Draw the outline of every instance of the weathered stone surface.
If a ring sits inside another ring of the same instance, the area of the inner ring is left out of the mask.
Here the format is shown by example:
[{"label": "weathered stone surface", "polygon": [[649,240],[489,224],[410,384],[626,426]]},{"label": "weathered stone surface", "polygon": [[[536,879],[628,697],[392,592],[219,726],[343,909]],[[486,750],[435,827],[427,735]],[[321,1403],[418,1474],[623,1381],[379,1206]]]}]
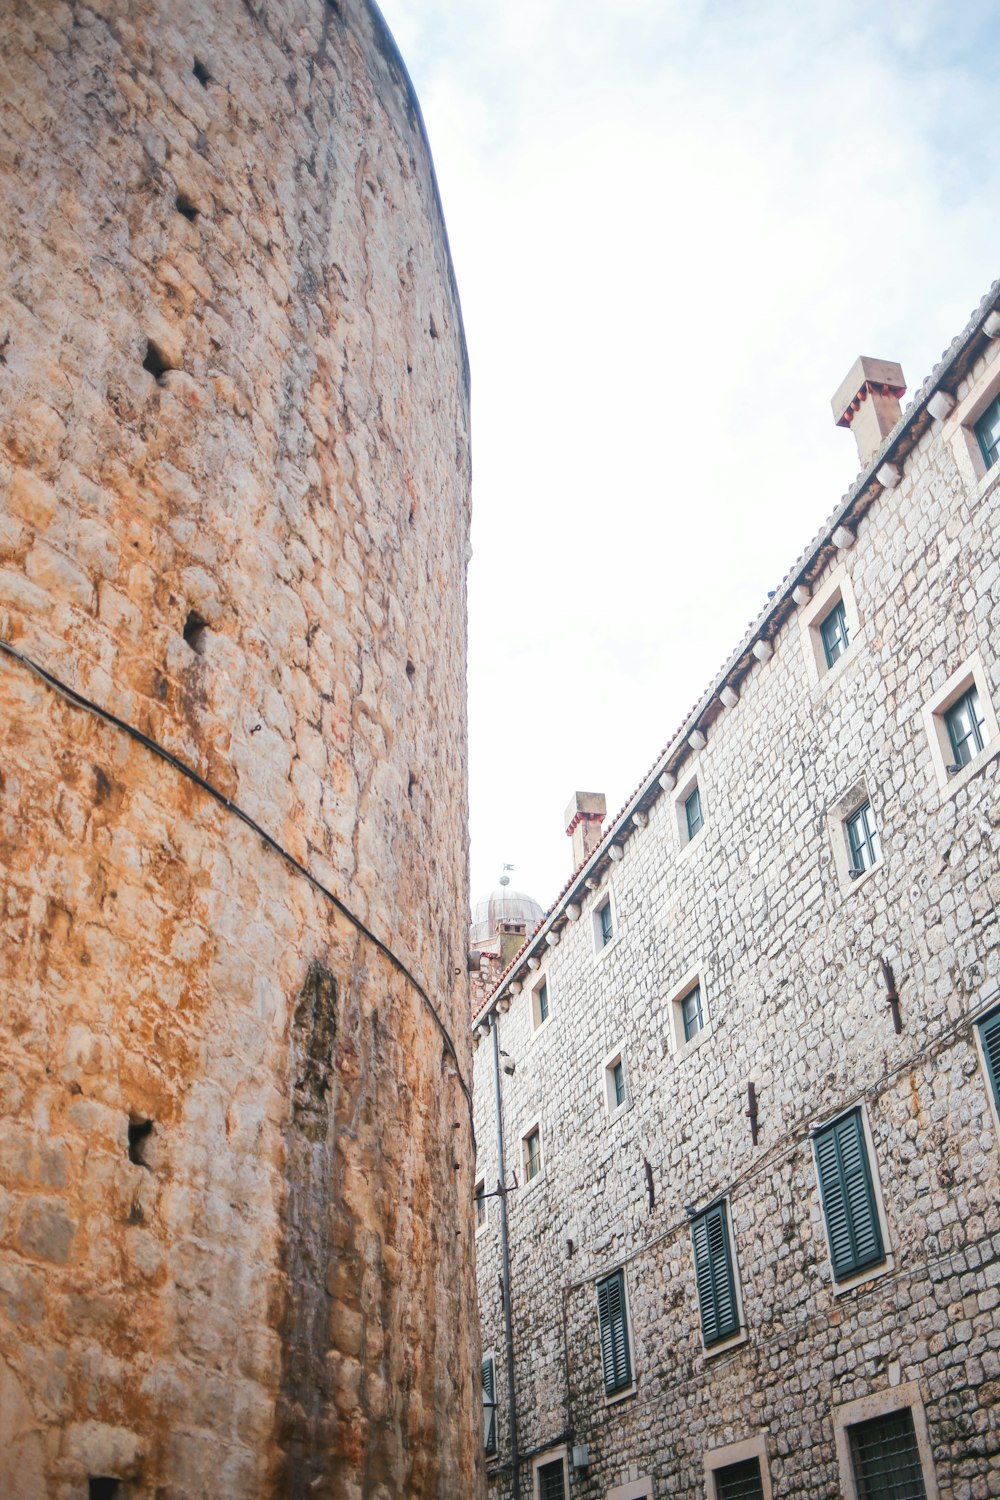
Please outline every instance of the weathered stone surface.
[{"label": "weathered stone surface", "polygon": [[[0,204],[0,638],[177,758],[215,791],[0,652],[0,1492],[14,1500],[80,1500],[90,1473],[120,1475],[138,1500],[385,1494],[451,1497],[477,1492],[477,1426],[471,1263],[466,950],[465,554],[469,520],[468,387],[460,316],[428,152],[411,90],[379,17],[363,0],[155,0],[25,4],[0,16]],[[285,851],[270,845],[219,798],[229,798]]]}]

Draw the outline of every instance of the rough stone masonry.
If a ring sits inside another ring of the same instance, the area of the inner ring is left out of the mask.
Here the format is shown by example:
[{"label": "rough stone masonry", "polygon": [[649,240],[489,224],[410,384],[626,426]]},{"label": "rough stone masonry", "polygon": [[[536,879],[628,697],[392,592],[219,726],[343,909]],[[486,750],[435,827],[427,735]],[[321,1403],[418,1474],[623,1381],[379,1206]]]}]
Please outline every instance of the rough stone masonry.
[{"label": "rough stone masonry", "polygon": [[466,1026],[465,577],[469,520],[468,376],[460,312],[428,149],[412,88],[376,7],[360,0],[88,0],[9,0],[0,14],[0,487],[0,1493],[8,1500],[455,1496],[478,1492],[471,1239],[472,1147]]}]

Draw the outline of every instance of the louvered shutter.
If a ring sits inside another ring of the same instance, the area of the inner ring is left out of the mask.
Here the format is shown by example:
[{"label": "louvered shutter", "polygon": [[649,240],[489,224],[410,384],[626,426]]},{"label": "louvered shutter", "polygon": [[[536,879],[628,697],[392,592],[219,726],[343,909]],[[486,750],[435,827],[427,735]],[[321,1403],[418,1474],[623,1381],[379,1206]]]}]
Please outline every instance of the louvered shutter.
[{"label": "louvered shutter", "polygon": [[981,1023],[980,1032],[989,1075],[997,1107],[1000,1111],[1000,1011],[997,1011]]},{"label": "louvered shutter", "polygon": [[494,1453],[497,1447],[495,1381],[494,1362],[492,1357],[488,1357],[482,1361],[482,1388],[484,1431],[484,1449],[486,1453]]},{"label": "louvered shutter", "polygon": [[620,1270],[598,1284],[597,1290],[600,1336],[605,1392],[610,1394],[631,1384],[631,1367],[625,1306],[624,1273]]},{"label": "louvered shutter", "polygon": [[830,1245],[834,1276],[837,1281],[885,1259],[860,1111],[854,1111],[815,1136],[815,1147],[822,1202]]},{"label": "louvered shutter", "polygon": [[729,1237],[724,1204],[719,1203],[693,1221],[692,1232],[703,1341],[706,1348],[739,1331],[739,1321]]}]

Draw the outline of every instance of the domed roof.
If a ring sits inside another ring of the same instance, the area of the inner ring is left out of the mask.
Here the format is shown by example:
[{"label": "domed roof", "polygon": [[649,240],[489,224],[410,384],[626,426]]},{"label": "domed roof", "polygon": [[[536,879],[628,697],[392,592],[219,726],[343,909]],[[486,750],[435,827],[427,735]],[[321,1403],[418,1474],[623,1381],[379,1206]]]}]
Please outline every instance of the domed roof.
[{"label": "domed roof", "polygon": [[495,936],[498,922],[525,922],[527,938],[531,936],[544,915],[542,907],[531,897],[506,885],[500,884],[488,896],[475,904],[470,932],[470,946],[475,947],[490,943]]}]

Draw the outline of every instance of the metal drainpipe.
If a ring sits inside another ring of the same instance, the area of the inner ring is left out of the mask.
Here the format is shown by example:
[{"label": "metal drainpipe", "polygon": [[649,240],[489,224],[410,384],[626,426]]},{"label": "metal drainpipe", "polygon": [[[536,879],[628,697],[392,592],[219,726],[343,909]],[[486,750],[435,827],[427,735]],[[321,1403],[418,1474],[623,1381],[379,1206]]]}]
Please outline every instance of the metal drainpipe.
[{"label": "metal drainpipe", "polygon": [[506,1364],[511,1452],[512,1488],[513,1500],[520,1500],[520,1483],[514,1365],[509,1245],[506,1200],[506,1177],[504,1159],[504,1141],[502,1115],[498,1027],[498,1012],[494,1011],[492,1022],[493,1055],[498,1173],[498,1194],[500,1213]]}]

